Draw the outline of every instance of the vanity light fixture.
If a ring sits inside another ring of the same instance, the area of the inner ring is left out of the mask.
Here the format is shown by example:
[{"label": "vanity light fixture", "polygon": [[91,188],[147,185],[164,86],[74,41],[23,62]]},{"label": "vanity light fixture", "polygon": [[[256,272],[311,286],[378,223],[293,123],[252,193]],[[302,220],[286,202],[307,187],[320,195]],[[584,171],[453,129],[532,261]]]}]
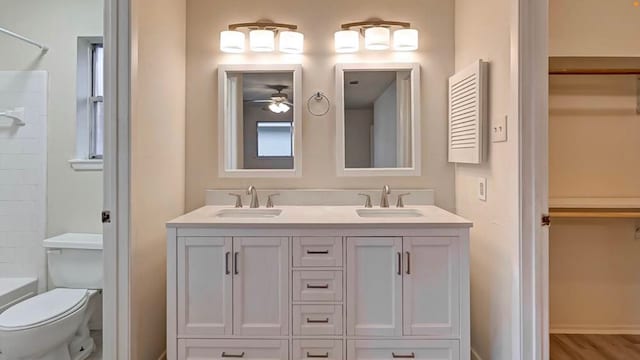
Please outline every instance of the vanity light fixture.
[{"label": "vanity light fixture", "polygon": [[229,25],[227,30],[220,32],[220,51],[228,53],[242,53],[245,49],[245,33],[239,29],[249,29],[249,47],[251,51],[258,52],[273,52],[275,49],[275,38],[279,35],[279,50],[284,53],[290,53],[297,54],[302,53],[303,49],[304,35],[297,31],[297,25],[277,23],[269,21],[260,21],[249,23],[238,23]]},{"label": "vanity light fixture", "polygon": [[361,33],[364,37],[366,49],[375,51],[386,50],[391,47],[391,31],[395,28],[393,32],[393,50],[398,51],[414,51],[418,49],[418,30],[411,28],[411,24],[407,22],[389,21],[375,19],[366,21],[341,24],[341,30],[334,34],[335,48],[337,53],[355,52],[359,50],[359,36]]}]

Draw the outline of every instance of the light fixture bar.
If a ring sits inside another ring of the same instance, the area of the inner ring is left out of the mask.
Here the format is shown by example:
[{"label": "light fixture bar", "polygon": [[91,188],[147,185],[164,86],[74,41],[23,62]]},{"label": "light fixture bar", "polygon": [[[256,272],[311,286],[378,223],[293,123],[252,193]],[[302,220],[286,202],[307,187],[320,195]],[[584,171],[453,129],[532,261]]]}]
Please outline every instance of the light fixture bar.
[{"label": "light fixture bar", "polygon": [[411,24],[408,22],[393,21],[389,21],[383,20],[376,19],[372,20],[368,20],[359,22],[346,23],[341,25],[341,30],[348,30],[354,28],[382,27],[395,27],[410,28]]},{"label": "light fixture bar", "polygon": [[291,24],[278,23],[262,21],[263,22],[254,22],[242,23],[230,24],[228,27],[229,30],[236,30],[240,28],[246,28],[252,30],[262,29],[267,30],[277,30],[281,29],[292,30],[297,30],[299,26]]}]

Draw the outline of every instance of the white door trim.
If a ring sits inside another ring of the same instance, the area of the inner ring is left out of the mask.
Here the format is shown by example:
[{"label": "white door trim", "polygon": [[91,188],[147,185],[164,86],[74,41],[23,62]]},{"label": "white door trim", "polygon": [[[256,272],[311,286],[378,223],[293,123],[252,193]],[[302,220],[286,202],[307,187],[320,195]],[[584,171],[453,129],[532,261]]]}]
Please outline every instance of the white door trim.
[{"label": "white door trim", "polygon": [[548,0],[515,0],[512,12],[512,77],[512,117],[519,120],[520,188],[520,241],[517,250],[518,275],[514,287],[514,328],[513,347],[514,359],[529,360],[545,360],[549,359],[548,326],[548,229],[542,225],[541,216],[548,213],[548,27]]},{"label": "white door trim", "polygon": [[130,0],[105,0],[105,121],[104,192],[104,209],[111,212],[111,222],[103,225],[104,241],[104,267],[103,354],[104,359],[128,360],[130,356],[129,335],[130,324],[129,283],[129,120],[130,78]]}]

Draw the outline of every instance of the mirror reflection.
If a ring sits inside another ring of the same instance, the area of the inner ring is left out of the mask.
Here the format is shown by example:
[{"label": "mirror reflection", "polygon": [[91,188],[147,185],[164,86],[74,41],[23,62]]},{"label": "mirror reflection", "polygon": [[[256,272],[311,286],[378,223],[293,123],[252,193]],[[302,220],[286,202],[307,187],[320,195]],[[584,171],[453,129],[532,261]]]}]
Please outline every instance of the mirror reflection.
[{"label": "mirror reflection", "polygon": [[294,119],[293,72],[227,72],[227,99],[226,109],[230,125],[229,134],[231,141],[227,157],[227,169],[294,169],[293,139],[294,133],[293,129]]},{"label": "mirror reflection", "polygon": [[407,168],[412,166],[412,118],[411,70],[344,70],[344,116],[345,168]]}]

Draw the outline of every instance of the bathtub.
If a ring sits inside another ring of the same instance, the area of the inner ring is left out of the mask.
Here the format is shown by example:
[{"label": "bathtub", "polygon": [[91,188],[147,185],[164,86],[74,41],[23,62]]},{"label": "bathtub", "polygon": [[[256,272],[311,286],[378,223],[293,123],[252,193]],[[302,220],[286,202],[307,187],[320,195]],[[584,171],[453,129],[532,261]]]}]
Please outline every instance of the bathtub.
[{"label": "bathtub", "polygon": [[37,278],[31,278],[23,277],[17,278],[0,278],[0,313],[4,312],[8,308],[17,303],[27,299],[37,294]]}]

